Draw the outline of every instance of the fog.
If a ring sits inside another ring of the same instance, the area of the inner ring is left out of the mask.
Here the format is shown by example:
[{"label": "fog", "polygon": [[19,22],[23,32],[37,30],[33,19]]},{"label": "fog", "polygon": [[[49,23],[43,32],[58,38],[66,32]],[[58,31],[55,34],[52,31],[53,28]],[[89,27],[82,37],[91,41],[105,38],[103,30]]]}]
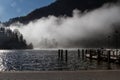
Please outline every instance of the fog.
[{"label": "fog", "polygon": [[86,40],[89,44],[89,40],[93,38],[96,39],[100,38],[103,36],[105,36],[110,34],[113,32],[113,28],[112,27],[120,22],[120,8],[118,4],[107,4],[98,9],[93,10],[88,12],[86,11],[82,13],[78,10],[76,8],[73,12],[73,16],[71,17],[64,16],[60,17],[56,17],[51,15],[47,17],[44,17],[38,20],[31,21],[29,24],[25,25],[24,25],[20,23],[19,22],[11,25],[10,28],[13,29],[17,29],[22,33],[24,37],[27,41],[27,43],[33,43],[34,48],[69,48],[82,47],[86,46],[83,44],[85,43],[84,40]]}]

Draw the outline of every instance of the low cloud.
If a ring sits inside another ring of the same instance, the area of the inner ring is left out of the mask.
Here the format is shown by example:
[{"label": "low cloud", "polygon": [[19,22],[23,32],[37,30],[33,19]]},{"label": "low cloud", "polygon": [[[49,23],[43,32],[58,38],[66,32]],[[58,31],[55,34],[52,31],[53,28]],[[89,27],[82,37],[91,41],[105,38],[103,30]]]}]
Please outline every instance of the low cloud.
[{"label": "low cloud", "polygon": [[20,24],[22,23],[17,23],[10,26],[11,29],[16,29],[16,28],[22,33],[24,37],[27,41],[28,43],[32,42],[35,48],[51,48],[64,47],[69,48],[80,47],[84,47],[86,43],[86,42],[90,43],[92,42],[89,42],[91,38],[94,39],[99,39],[104,36],[111,34],[113,31],[113,25],[116,24],[120,23],[120,6],[117,4],[113,4],[109,5],[107,4],[100,8],[89,12],[82,13],[78,10],[77,9],[73,11],[73,17],[65,17],[67,16],[60,17],[50,16],[41,18],[41,19],[33,21],[26,25]]}]

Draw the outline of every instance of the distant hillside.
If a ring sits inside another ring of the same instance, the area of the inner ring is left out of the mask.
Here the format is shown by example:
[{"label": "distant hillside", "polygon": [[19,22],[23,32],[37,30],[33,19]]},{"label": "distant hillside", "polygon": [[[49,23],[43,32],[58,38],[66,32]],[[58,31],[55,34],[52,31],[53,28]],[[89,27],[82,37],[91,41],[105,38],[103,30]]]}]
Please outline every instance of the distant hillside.
[{"label": "distant hillside", "polygon": [[42,17],[47,17],[49,15],[59,16],[64,15],[70,16],[72,15],[72,11],[75,9],[78,9],[82,11],[88,10],[88,11],[101,7],[103,4],[112,2],[116,2],[118,0],[56,0],[55,2],[45,7],[40,8],[35,10],[27,15],[22,17],[18,17],[10,19],[9,21],[4,23],[5,25],[9,25],[13,23],[18,21],[25,24],[33,20],[38,19]]}]

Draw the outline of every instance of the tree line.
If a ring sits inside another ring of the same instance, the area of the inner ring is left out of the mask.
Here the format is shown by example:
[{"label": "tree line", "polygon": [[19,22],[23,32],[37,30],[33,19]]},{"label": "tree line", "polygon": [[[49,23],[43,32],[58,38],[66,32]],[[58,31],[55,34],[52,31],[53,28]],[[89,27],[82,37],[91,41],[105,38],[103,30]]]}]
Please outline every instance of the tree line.
[{"label": "tree line", "polygon": [[0,27],[0,49],[32,49],[33,47],[32,43],[28,44],[27,43],[25,39],[24,39],[22,34],[21,34],[16,28],[13,32],[10,28]]}]

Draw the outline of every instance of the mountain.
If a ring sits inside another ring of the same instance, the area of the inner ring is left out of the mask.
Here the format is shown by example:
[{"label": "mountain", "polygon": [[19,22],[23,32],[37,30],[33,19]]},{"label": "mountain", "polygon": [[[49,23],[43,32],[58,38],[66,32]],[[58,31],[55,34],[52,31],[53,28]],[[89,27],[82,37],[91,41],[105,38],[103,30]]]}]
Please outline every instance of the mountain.
[{"label": "mountain", "polygon": [[60,16],[65,15],[70,16],[72,15],[72,11],[75,9],[78,9],[82,11],[83,12],[87,10],[88,11],[101,7],[102,5],[106,3],[117,2],[117,0],[56,0],[55,2],[49,5],[35,10],[28,14],[28,15],[20,17],[13,18],[9,20],[10,21],[3,23],[8,26],[9,25],[13,23],[18,22],[18,21],[25,24],[36,19],[38,19],[42,17],[47,17],[49,15]]}]

